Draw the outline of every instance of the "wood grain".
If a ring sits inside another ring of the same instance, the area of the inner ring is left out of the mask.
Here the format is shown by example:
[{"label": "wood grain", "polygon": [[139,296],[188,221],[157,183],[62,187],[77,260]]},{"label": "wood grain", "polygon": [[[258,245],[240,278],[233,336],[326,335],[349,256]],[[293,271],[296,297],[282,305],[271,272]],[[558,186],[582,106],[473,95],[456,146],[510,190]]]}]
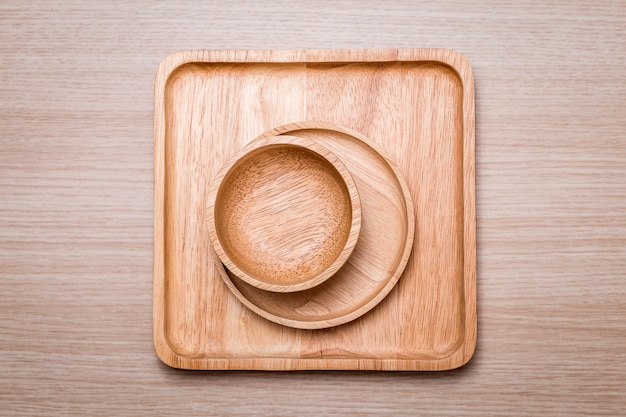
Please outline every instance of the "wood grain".
[{"label": "wood grain", "polygon": [[[7,0],[0,2],[0,382],[0,414],[16,416],[178,415],[420,415],[453,416],[622,415],[626,405],[626,286],[626,184],[625,59],[623,53],[626,6],[623,1],[515,2],[310,1],[298,4],[279,1],[205,2],[28,2]],[[464,368],[446,373],[313,372],[279,373],[251,372],[189,372],[172,370],[159,362],[152,347],[153,125],[154,75],[159,62],[173,52],[191,49],[295,49],[330,48],[349,49],[383,47],[442,47],[462,52],[472,64],[476,82],[476,145],[478,346],[473,360]]]}]

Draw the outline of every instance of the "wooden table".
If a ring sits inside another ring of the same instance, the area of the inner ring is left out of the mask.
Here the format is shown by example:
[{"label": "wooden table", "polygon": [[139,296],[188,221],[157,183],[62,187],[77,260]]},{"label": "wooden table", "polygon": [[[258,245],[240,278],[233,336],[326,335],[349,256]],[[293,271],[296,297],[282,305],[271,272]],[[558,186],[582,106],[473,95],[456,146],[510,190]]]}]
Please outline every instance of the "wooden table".
[{"label": "wooden table", "polygon": [[[135,2],[3,1],[0,7],[0,415],[298,415],[308,411],[318,414],[397,415],[619,415],[626,411],[626,6],[623,1],[597,3],[577,1],[548,6],[541,2],[493,2],[475,6],[461,2],[382,2],[373,8],[373,3],[317,0],[297,6],[290,2]],[[186,49],[372,48],[376,47],[443,47],[463,52],[473,65],[476,84],[476,118],[478,293],[478,346],[473,360],[460,370],[438,373],[308,372],[285,373],[177,371],[159,363],[152,346],[153,90],[156,67],[167,54]]]}]

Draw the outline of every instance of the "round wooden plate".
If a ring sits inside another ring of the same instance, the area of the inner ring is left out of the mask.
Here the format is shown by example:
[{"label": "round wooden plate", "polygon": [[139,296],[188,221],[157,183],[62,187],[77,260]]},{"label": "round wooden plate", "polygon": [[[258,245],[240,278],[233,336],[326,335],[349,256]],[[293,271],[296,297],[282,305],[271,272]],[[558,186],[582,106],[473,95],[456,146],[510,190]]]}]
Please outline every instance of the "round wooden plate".
[{"label": "round wooden plate", "polygon": [[207,208],[207,224],[211,241],[215,252],[230,271],[249,284],[264,290],[282,292],[302,291],[318,285],[330,277],[346,262],[356,245],[361,225],[361,206],[356,186],[346,166],[331,152],[317,142],[310,139],[285,135],[257,138],[248,144],[221,168],[209,188]]},{"label": "round wooden plate", "polygon": [[359,133],[344,127],[324,122],[302,122],[283,126],[267,132],[257,139],[283,134],[315,140],[336,155],[345,165],[351,173],[358,190],[362,209],[362,223],[358,242],[350,258],[331,278],[319,285],[305,291],[285,293],[265,291],[250,285],[238,278],[224,267],[215,255],[214,260],[220,265],[217,269],[230,290],[243,304],[264,318],[286,326],[305,329],[320,329],[344,324],[361,316],[376,306],[392,289],[400,277],[408,261],[413,244],[415,221],[412,201],[407,185],[394,164],[380,153],[368,139]]}]

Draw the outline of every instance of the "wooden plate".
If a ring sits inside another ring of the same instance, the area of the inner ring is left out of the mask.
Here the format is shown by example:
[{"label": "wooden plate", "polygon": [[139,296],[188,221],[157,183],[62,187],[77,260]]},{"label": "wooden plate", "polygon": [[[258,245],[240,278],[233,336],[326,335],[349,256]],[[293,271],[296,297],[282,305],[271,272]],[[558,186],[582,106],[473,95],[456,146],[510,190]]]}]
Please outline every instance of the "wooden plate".
[{"label": "wooden plate", "polygon": [[301,122],[280,127],[261,136],[260,140],[282,133],[308,140],[317,141],[343,161],[350,172],[359,192],[362,209],[362,222],[361,233],[354,252],[343,267],[330,279],[320,285],[305,291],[285,294],[263,291],[237,278],[238,274],[228,273],[223,269],[219,269],[222,277],[233,294],[249,308],[258,314],[277,323],[296,328],[317,329],[339,325],[355,319],[372,309],[389,293],[400,277],[408,260],[413,242],[415,224],[412,200],[405,182],[395,165],[380,153],[366,137],[352,130],[329,123],[313,122]]},{"label": "wooden plate", "polygon": [[279,292],[291,292],[309,289],[327,280],[345,263],[356,245],[361,225],[361,205],[356,186],[346,166],[331,152],[317,142],[306,138],[281,135],[260,138],[250,143],[221,168],[209,190],[207,209],[207,224],[212,244],[221,261],[241,280],[260,289]]}]

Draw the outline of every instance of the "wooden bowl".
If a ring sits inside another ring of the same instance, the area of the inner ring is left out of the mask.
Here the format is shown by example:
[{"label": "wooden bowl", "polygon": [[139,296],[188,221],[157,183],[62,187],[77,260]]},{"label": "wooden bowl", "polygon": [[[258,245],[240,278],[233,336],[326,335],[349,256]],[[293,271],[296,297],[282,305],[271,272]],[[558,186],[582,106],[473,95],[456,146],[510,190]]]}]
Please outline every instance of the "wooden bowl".
[{"label": "wooden bowl", "polygon": [[285,135],[256,139],[221,168],[209,189],[207,209],[207,222],[211,242],[217,255],[230,271],[242,280],[255,287],[273,292],[292,292],[306,290],[318,285],[335,274],[348,259],[357,242],[361,225],[361,203],[352,177],[346,167],[332,152],[311,139]]}]

